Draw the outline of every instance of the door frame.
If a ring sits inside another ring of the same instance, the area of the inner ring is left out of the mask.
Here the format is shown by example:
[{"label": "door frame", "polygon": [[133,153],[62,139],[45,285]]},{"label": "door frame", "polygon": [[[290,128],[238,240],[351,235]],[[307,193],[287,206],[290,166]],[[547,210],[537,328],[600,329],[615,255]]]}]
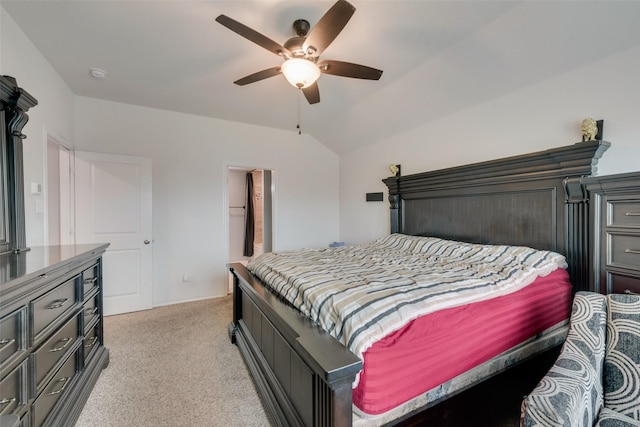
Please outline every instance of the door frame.
[{"label": "door frame", "polygon": [[[59,222],[57,226],[59,234],[59,244],[64,245],[72,245],[76,243],[75,228],[75,154],[74,149],[65,138],[44,129],[43,141],[45,157],[44,162],[44,183],[43,190],[44,222],[43,226],[44,232],[44,245],[51,245],[50,238],[51,227],[50,220],[51,209],[50,202],[51,192],[50,173],[50,162],[49,149],[50,143],[58,146],[58,152],[65,151],[68,158],[66,173],[58,167],[57,182],[61,182],[64,174],[67,185],[64,189],[67,195],[67,200],[63,199],[62,188],[58,191],[59,215]],[[60,166],[59,160],[57,165]]]},{"label": "door frame", "polygon": [[[254,169],[259,170],[267,170],[271,171],[271,186],[270,190],[271,200],[271,251],[275,250],[277,246],[276,238],[277,234],[277,172],[275,168],[267,166],[263,166],[240,164],[233,162],[223,162],[223,178],[222,182],[224,183],[223,193],[222,216],[224,239],[223,255],[226,263],[230,262],[229,246],[230,242],[229,204],[229,169],[239,169],[249,171]],[[225,270],[223,283],[228,283],[228,271]],[[263,195],[267,192],[263,187]]]}]

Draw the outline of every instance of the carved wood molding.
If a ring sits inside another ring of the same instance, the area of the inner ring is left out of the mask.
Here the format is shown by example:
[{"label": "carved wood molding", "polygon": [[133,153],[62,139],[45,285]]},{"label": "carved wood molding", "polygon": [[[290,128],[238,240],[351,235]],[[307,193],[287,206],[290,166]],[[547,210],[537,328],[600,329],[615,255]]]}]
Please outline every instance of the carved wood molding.
[{"label": "carved wood molding", "polygon": [[[2,75],[4,76],[0,76],[0,99],[2,103],[2,108],[8,110],[15,110],[23,113],[27,111],[38,104],[37,100],[22,88],[18,87],[16,80],[10,76]],[[20,132],[23,128],[19,128]]]},{"label": "carved wood molding", "polygon": [[389,189],[389,195],[398,194],[406,195],[416,191],[423,191],[433,189],[450,189],[493,184],[550,178],[584,177],[596,173],[598,160],[611,145],[608,141],[596,141],[579,142],[572,145],[529,154],[510,157],[484,162],[398,177],[390,177],[382,180]]},{"label": "carved wood molding", "polygon": [[0,252],[26,250],[24,190],[23,150],[22,141],[27,137],[21,132],[28,121],[27,111],[37,104],[37,100],[22,88],[18,87],[16,80],[10,76],[0,76],[0,116],[2,120],[2,136],[0,162],[1,160],[3,172],[1,177],[2,197],[0,209],[3,215],[3,227],[7,227],[2,234],[3,239],[0,243]]}]

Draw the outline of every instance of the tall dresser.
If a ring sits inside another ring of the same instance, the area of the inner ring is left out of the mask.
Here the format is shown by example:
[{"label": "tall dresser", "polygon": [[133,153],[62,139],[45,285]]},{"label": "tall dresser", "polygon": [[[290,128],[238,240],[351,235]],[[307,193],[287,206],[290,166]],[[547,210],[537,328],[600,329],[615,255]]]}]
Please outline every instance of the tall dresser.
[{"label": "tall dresser", "polygon": [[34,247],[26,251],[0,256],[0,415],[12,414],[19,416],[21,427],[57,426],[73,426],[80,414],[84,405],[102,370],[108,365],[109,354],[103,342],[102,273],[102,256],[109,244],[87,244],[67,246]]},{"label": "tall dresser", "polygon": [[615,293],[627,293],[640,294],[640,172],[586,178],[582,181],[590,197],[591,233],[590,247],[593,266],[590,276],[590,290],[604,294]]}]

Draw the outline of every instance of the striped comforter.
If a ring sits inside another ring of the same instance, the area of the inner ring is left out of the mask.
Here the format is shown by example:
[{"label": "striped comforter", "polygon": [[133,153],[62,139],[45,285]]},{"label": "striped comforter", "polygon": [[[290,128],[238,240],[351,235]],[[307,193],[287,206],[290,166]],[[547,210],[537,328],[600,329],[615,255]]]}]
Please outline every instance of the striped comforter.
[{"label": "striped comforter", "polygon": [[433,238],[393,234],[367,244],[334,248],[308,249],[293,252],[265,253],[249,263],[248,269],[282,297],[308,316],[362,359],[365,351],[374,343],[420,316],[443,309],[488,299],[514,292],[558,268],[566,268],[565,258],[557,253],[516,246],[478,245]]}]

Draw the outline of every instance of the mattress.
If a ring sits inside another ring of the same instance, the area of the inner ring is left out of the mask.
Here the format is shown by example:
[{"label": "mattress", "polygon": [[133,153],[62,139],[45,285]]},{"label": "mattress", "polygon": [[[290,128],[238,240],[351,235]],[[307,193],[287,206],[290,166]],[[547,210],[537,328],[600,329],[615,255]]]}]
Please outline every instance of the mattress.
[{"label": "mattress", "polygon": [[393,234],[368,244],[350,247],[310,249],[298,251],[264,254],[249,263],[248,268],[281,298],[291,304],[342,343],[363,361],[363,368],[353,383],[353,398],[355,409],[365,415],[379,415],[459,375],[568,318],[571,292],[564,256],[555,253],[525,247],[480,245],[434,238]]},{"label": "mattress", "polygon": [[482,363],[568,319],[570,312],[572,289],[566,269],[559,269],[546,276],[537,278],[532,284],[514,293],[488,300],[442,310],[420,317],[374,344],[364,353],[363,366],[359,382],[353,393],[353,402],[361,416],[379,415],[442,384]]}]

